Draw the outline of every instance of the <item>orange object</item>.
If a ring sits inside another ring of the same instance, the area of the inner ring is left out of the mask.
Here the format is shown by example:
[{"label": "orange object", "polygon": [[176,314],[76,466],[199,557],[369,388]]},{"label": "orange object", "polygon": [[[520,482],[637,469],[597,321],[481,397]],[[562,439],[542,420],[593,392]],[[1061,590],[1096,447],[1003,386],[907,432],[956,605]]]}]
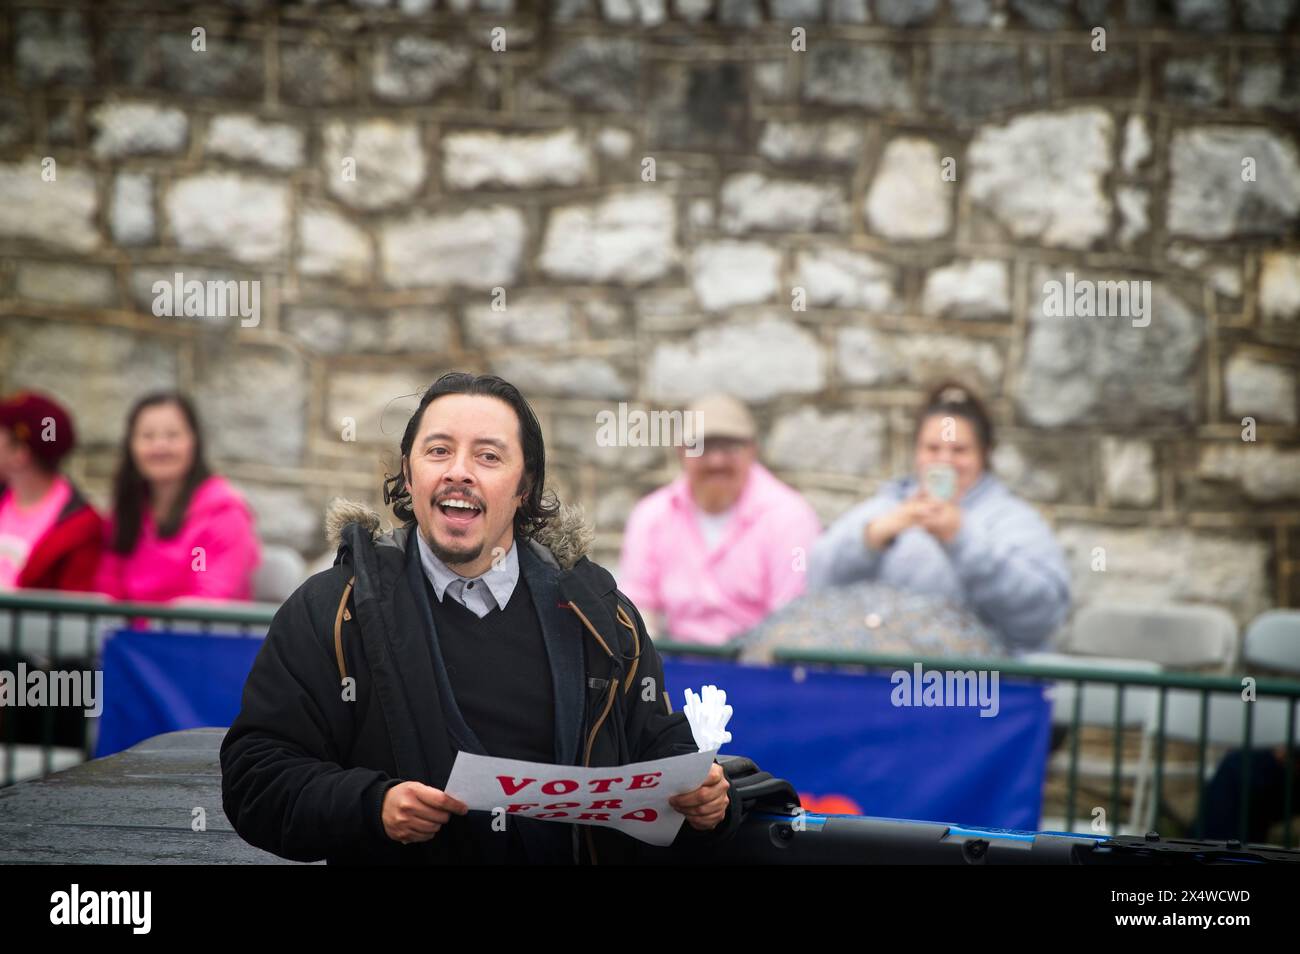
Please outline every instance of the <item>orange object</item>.
[{"label": "orange object", "polygon": [[833,793],[819,796],[800,792],[799,796],[805,812],[819,814],[838,814],[861,815],[864,811],[848,796]]}]

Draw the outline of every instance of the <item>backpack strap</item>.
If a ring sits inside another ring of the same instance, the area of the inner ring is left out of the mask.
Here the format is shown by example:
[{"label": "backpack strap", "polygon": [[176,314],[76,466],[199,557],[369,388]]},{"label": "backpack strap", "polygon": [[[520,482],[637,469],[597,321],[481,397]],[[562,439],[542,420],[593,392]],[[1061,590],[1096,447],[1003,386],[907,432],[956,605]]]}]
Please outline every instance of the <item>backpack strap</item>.
[{"label": "backpack strap", "polygon": [[[623,682],[623,694],[627,694],[634,680],[639,663],[641,650],[638,627],[632,617],[623,607],[622,602],[625,598],[618,593],[615,603],[616,618],[618,623],[628,629],[632,636],[634,651],[628,671]],[[597,630],[586,615],[570,600],[565,605],[575,613],[590,633],[611,657],[614,655],[608,643]]]},{"label": "backpack strap", "polygon": [[334,628],[334,645],[340,680],[347,679],[347,674],[342,643],[342,625],[344,621],[351,619],[351,611],[347,608],[347,603],[351,595],[355,579],[355,574],[348,581],[343,591],[338,608]]},{"label": "backpack strap", "polygon": [[621,605],[616,605],[616,615],[619,623],[629,629],[632,635],[634,648],[634,656],[625,679],[623,690],[625,696],[633,683],[638,666],[641,652],[638,629],[634,621]]}]

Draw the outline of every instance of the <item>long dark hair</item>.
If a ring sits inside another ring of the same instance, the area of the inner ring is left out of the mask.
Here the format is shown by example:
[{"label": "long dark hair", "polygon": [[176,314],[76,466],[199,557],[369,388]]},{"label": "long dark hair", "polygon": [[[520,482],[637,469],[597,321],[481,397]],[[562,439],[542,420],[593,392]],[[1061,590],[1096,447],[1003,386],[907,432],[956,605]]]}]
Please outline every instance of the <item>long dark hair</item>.
[{"label": "long dark hair", "polygon": [[140,414],[150,407],[172,404],[180,409],[194,437],[194,452],[192,464],[183,481],[181,490],[169,511],[158,524],[158,537],[165,539],[175,536],[179,531],[195,489],[212,474],[204,456],[202,433],[194,406],[186,396],[177,392],[154,392],[139,399],[130,411],[115,479],[113,500],[115,527],[111,548],[114,552],[125,554],[133,551],[138,542],[144,510],[150,499],[150,489],[147,481],[140,472],[131,453],[131,439]]},{"label": "long dark hair", "polygon": [[946,381],[931,389],[915,420],[914,441],[928,418],[937,415],[965,418],[973,427],[981,452],[983,469],[989,469],[989,457],[994,445],[994,430],[992,420],[984,404],[973,390],[956,381]]},{"label": "long dark hair", "polygon": [[541,427],[531,407],[516,387],[495,375],[475,375],[463,372],[447,372],[438,378],[423,394],[418,407],[409,420],[401,441],[397,474],[385,474],[383,494],[385,503],[391,505],[394,515],[406,525],[415,521],[409,489],[404,474],[404,465],[408,464],[419,424],[428,405],[438,398],[451,393],[494,397],[507,403],[516,413],[524,461],[524,472],[515,493],[527,493],[515,512],[514,529],[517,536],[526,537],[537,531],[559,511],[559,502],[550,492],[543,493],[545,478],[545,450]]}]

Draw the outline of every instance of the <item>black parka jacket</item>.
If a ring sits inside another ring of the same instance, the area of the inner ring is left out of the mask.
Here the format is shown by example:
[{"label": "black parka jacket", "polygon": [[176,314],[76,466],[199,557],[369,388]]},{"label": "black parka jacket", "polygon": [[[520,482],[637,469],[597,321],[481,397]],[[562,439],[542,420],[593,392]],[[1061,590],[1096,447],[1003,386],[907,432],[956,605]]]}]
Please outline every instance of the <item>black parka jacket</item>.
[{"label": "black parka jacket", "polygon": [[[485,812],[455,816],[429,841],[404,846],[386,836],[380,815],[387,789],[409,779],[444,789],[457,752],[447,715],[448,685],[436,660],[436,635],[421,586],[412,525],[381,533],[379,516],[365,507],[336,500],[328,514],[327,529],[338,546],[335,566],[306,580],[278,610],[244,687],[242,706],[221,747],[223,807],[234,828],[247,842],[288,859],[337,863],[450,864],[504,861],[504,838],[482,835],[492,820]],[[560,764],[613,766],[697,751],[686,716],[672,712],[661,662],[635,606],[616,588],[613,576],[584,556],[592,535],[577,509],[565,507],[543,530],[517,542],[521,568],[540,620],[554,691],[556,757]],[[727,817],[711,832],[697,832],[684,822],[672,848],[651,848],[618,831],[570,824],[566,861],[603,864],[692,859],[733,835],[741,821],[741,800],[731,787]],[[507,822],[526,831],[558,823],[511,817]],[[451,719],[461,718],[451,700]]]}]

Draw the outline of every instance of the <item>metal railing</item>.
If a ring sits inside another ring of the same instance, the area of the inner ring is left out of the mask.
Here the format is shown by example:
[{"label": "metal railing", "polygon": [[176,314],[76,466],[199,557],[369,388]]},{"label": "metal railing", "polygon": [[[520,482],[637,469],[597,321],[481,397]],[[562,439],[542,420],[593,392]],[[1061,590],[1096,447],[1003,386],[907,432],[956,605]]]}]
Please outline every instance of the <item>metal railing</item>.
[{"label": "metal railing", "polygon": [[[116,601],[90,595],[38,591],[0,592],[0,651],[13,661],[31,657],[47,659],[52,669],[71,654],[80,653],[79,661],[93,669],[98,669],[100,649],[107,633],[142,620],[192,624],[202,634],[221,630],[244,636],[264,636],[277,608],[266,604],[212,603],[162,604]],[[0,788],[17,781],[18,732],[17,713],[0,710],[0,744],[4,748],[0,764]],[[39,744],[42,775],[54,771],[56,706],[42,706]],[[95,738],[87,725],[80,751],[85,760],[92,757]]]},{"label": "metal railing", "polygon": [[[901,654],[868,654],[802,649],[774,650],[774,663],[860,670],[909,669],[919,662],[925,669],[997,671],[1001,676],[1073,686],[1066,793],[1065,830],[1072,831],[1077,817],[1080,764],[1080,742],[1085,686],[1111,687],[1115,695],[1111,728],[1110,819],[1119,820],[1122,788],[1122,744],[1125,727],[1125,693],[1144,689],[1158,694],[1154,720],[1149,731],[1154,750],[1151,772],[1151,809],[1160,812],[1164,788],[1168,701],[1170,692],[1192,692],[1200,698],[1196,765],[1197,805],[1193,835],[1200,838],[1205,818],[1204,792],[1209,751],[1209,714],[1212,694],[1241,696],[1243,676],[1163,672],[1132,672],[1082,665],[1056,665],[1007,659],[924,657]],[[43,621],[43,645],[39,653],[57,665],[63,646],[63,627],[76,623],[87,663],[96,668],[104,634],[140,620],[193,624],[201,633],[227,631],[239,635],[263,637],[278,607],[265,604],[157,604],[110,601],[102,598],[53,593],[0,593],[0,650],[14,660],[23,657],[25,627],[29,634],[37,620]],[[1297,838],[1292,825],[1297,704],[1300,699],[1300,680],[1261,678],[1254,681],[1255,697],[1287,700],[1283,807],[1284,845],[1291,848]],[[741,654],[736,644],[709,646],[676,642],[667,638],[655,641],[660,653],[734,660]],[[14,783],[15,721],[5,717],[0,739],[5,753],[0,765],[0,787]],[[42,714],[41,746],[43,774],[53,771],[54,708],[46,706]],[[1247,757],[1242,769],[1240,827],[1242,842],[1249,828],[1251,765]],[[1244,704],[1239,748],[1248,753],[1254,748],[1254,707]],[[91,757],[94,742],[87,731],[82,756]]]},{"label": "metal railing", "polygon": [[[1154,750],[1151,777],[1151,814],[1157,818],[1163,806],[1166,740],[1170,727],[1167,722],[1170,692],[1195,692],[1200,704],[1196,732],[1196,812],[1191,837],[1203,837],[1205,818],[1205,789],[1209,736],[1210,696],[1230,694],[1241,700],[1245,674],[1220,675],[1174,672],[1128,672],[1107,668],[1086,668],[1086,660],[1077,666],[985,658],[930,658],[901,654],[870,654],[800,649],[774,650],[773,660],[784,664],[872,670],[909,669],[919,662],[926,670],[997,671],[1000,676],[1074,686],[1072,713],[1069,725],[1069,751],[1066,792],[1065,831],[1074,831],[1078,804],[1080,746],[1085,685],[1103,685],[1115,688],[1111,730],[1110,819],[1120,819],[1122,753],[1126,692],[1140,687],[1156,692],[1154,723],[1150,727]],[[1300,699],[1300,680],[1252,677],[1254,697],[1286,699],[1283,807],[1283,845],[1293,847],[1297,834],[1293,831],[1297,703]],[[1251,759],[1242,759],[1239,840],[1245,843],[1250,821]],[[1240,750],[1249,754],[1255,747],[1255,705],[1242,703]]]}]

